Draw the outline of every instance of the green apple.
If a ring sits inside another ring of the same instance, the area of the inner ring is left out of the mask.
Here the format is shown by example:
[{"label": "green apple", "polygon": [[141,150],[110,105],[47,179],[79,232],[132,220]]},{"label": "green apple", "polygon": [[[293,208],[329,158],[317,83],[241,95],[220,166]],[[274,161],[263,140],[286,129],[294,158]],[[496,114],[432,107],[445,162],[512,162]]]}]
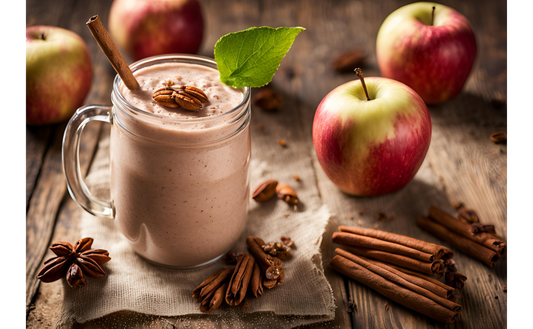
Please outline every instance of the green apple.
[{"label": "green apple", "polygon": [[69,119],[76,109],[81,106],[90,88],[93,74],[90,54],[86,44],[80,36],[73,32],[59,27],[39,25],[26,27],[26,122],[30,125],[43,125],[57,123]]}]

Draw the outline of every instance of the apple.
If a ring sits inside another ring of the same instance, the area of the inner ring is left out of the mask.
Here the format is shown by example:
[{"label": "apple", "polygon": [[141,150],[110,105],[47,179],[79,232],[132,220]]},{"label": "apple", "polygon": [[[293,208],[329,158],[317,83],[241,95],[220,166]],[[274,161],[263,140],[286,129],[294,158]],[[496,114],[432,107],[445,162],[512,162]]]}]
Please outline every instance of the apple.
[{"label": "apple", "polygon": [[429,113],[426,105],[422,99],[414,90],[402,83],[391,79],[376,77],[363,79],[362,74],[359,69],[360,79],[348,82],[337,87],[324,97],[316,111],[313,124],[313,141],[319,163],[330,180],[342,191],[355,196],[378,196],[394,192],[405,186],[414,176],[423,162],[430,144],[432,127]]},{"label": "apple", "polygon": [[403,82],[415,90],[427,104],[437,104],[442,103],[458,95],[461,91],[473,66],[476,55],[476,41],[473,31],[469,22],[463,15],[451,8],[438,3],[418,2],[401,7],[389,15],[382,24],[378,33],[376,49],[378,63],[382,76]]},{"label": "apple", "polygon": [[151,56],[170,53],[197,53],[202,41],[204,25],[200,3],[196,0],[179,0],[157,1],[135,0],[115,0],[112,5],[109,20],[109,31],[115,42],[121,49],[135,60]]},{"label": "apple", "polygon": [[42,125],[58,123],[70,118],[77,108],[81,106],[91,86],[93,72],[90,54],[86,44],[80,36],[73,32],[59,27],[39,25],[26,27],[26,122],[30,125]]}]

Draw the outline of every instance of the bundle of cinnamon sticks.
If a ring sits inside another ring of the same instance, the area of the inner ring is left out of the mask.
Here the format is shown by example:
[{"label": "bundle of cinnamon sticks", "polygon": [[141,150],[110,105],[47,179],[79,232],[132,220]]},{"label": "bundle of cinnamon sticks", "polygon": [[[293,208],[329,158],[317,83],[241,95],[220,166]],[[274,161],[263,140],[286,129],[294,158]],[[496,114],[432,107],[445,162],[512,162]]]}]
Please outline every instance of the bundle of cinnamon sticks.
[{"label": "bundle of cinnamon sticks", "polygon": [[483,225],[479,223],[471,223],[464,221],[459,218],[455,218],[434,206],[429,207],[429,216],[420,216],[417,221],[418,226],[445,241],[449,243],[455,248],[482,261],[487,265],[492,268],[496,265],[500,258],[505,254],[506,246],[506,242],[495,233],[493,225]]},{"label": "bundle of cinnamon sticks", "polygon": [[[217,272],[200,284],[193,292],[192,296],[200,301],[200,309],[202,312],[209,313],[221,306],[225,302],[232,307],[241,304],[249,290],[257,298],[261,297],[265,288],[271,289],[282,284],[284,280],[284,270],[281,259],[272,255],[272,243],[266,244],[261,238],[250,236],[245,239],[250,253],[239,253],[234,267],[227,267]],[[284,245],[283,250],[284,258],[288,256],[290,247]]]},{"label": "bundle of cinnamon sticks", "polygon": [[333,233],[333,242],[347,246],[346,249],[353,254],[378,260],[433,276],[440,276],[444,273],[445,267],[444,259],[453,258],[453,253],[449,248],[405,236],[373,229],[360,228],[356,227],[339,226],[339,232]]},{"label": "bundle of cinnamon sticks", "polygon": [[454,322],[461,310],[461,306],[454,302],[454,288],[443,283],[431,277],[442,275],[446,266],[453,256],[453,252],[446,247],[397,234],[371,229],[353,227],[339,226],[339,232],[333,233],[333,242],[343,245],[343,249],[338,248],[334,251],[338,254],[330,261],[330,266],[335,270],[369,287],[396,302],[441,322],[446,323]]}]

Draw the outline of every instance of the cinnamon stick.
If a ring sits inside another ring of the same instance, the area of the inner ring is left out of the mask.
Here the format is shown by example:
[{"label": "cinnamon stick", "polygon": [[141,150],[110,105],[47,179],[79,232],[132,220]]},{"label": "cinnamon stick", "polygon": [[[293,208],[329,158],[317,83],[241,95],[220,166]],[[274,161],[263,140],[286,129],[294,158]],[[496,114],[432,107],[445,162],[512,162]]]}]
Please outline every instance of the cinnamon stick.
[{"label": "cinnamon stick", "polygon": [[453,256],[453,252],[446,247],[401,235],[377,230],[343,226],[339,226],[340,232],[333,233],[333,242],[348,246],[350,251],[355,254],[379,260],[387,263],[394,264],[430,275],[442,275],[445,268],[445,264],[444,259],[449,260]]},{"label": "cinnamon stick", "polygon": [[201,283],[193,292],[193,297],[200,300],[200,310],[203,312],[209,313],[220,306],[224,299],[224,294],[226,291],[228,286],[228,282],[234,270],[234,267],[229,267],[220,270]]},{"label": "cinnamon stick", "polygon": [[139,88],[139,85],[128,65],[108,33],[97,14],[88,20],[86,24],[93,36],[113,67],[124,83],[126,87],[132,90]]},{"label": "cinnamon stick", "polygon": [[433,262],[434,258],[434,255],[417,250],[400,244],[362,235],[358,235],[351,232],[350,233],[344,232],[334,232],[332,238],[333,242],[344,245],[374,249],[399,254],[420,260],[426,262]]},{"label": "cinnamon stick", "polygon": [[220,307],[224,301],[224,296],[229,284],[230,283],[226,282],[224,284],[219,287],[216,291],[214,289],[207,297],[202,300],[200,305],[200,309],[202,312],[209,313],[216,309]]},{"label": "cinnamon stick", "polygon": [[388,298],[411,309],[421,313],[443,323],[449,324],[454,322],[459,312],[451,310],[426,297],[392,282],[354,262],[340,255],[336,255],[328,264],[335,270],[367,286]]},{"label": "cinnamon stick", "polygon": [[284,280],[284,269],[281,260],[278,258],[266,253],[261,246],[265,245],[264,241],[260,238],[253,236],[248,236],[246,239],[246,243],[248,248],[254,257],[258,264],[264,275],[263,284],[267,289],[271,289],[274,287],[282,284]]},{"label": "cinnamon stick", "polygon": [[410,270],[404,269],[393,265],[370,259],[365,259],[369,262],[377,266],[380,266],[410,282],[430,291],[436,295],[447,299],[451,300],[455,299],[453,294],[455,289],[435,279],[420,273],[420,276],[411,274],[408,272],[415,272]]},{"label": "cinnamon stick", "polygon": [[478,232],[477,227],[483,225],[475,224],[469,224],[453,217],[435,206],[430,206],[429,211],[429,217],[440,224],[460,235],[486,247],[496,252],[501,256],[503,256],[506,248],[506,242],[494,234],[486,232]]},{"label": "cinnamon stick", "polygon": [[408,257],[383,251],[357,247],[346,246],[345,249],[354,254],[370,258],[404,267],[430,275],[437,276],[441,276],[444,272],[445,267],[443,259],[439,259],[433,262],[424,262]]},{"label": "cinnamon stick", "polygon": [[339,226],[339,231],[344,232],[348,232],[378,239],[403,245],[420,251],[434,255],[434,260],[442,258],[449,258],[453,257],[453,252],[449,248],[428,242],[402,235],[379,230],[355,227]]},{"label": "cinnamon stick", "polygon": [[252,276],[251,280],[250,285],[252,292],[256,298],[260,298],[262,296],[263,292],[263,274],[257,262],[254,263],[254,264]]},{"label": "cinnamon stick", "polygon": [[391,271],[391,268],[384,267],[374,264],[368,259],[354,255],[344,250],[338,248],[334,251],[339,255],[354,262],[371,271],[379,275],[385,279],[401,286],[430,299],[439,304],[453,311],[457,312],[461,310],[461,305],[448,300],[447,296],[445,297],[439,296],[424,288],[405,279],[402,275],[398,275],[395,271]]},{"label": "cinnamon stick", "polygon": [[202,282],[193,292],[192,296],[196,299],[200,299],[205,297],[212,292],[214,293],[219,287],[223,285],[223,283],[229,281],[234,271],[234,267],[229,267],[220,270]]},{"label": "cinnamon stick", "polygon": [[252,274],[255,261],[254,257],[249,253],[245,253],[244,255],[239,257],[234,271],[229,283],[225,299],[228,304],[232,306],[240,304],[245,297]]},{"label": "cinnamon stick", "polygon": [[416,222],[419,227],[431,233],[441,239],[448,242],[454,247],[469,255],[474,257],[482,261],[490,267],[493,268],[500,258],[499,253],[486,247],[451,230],[431,219],[425,216],[420,216]]}]

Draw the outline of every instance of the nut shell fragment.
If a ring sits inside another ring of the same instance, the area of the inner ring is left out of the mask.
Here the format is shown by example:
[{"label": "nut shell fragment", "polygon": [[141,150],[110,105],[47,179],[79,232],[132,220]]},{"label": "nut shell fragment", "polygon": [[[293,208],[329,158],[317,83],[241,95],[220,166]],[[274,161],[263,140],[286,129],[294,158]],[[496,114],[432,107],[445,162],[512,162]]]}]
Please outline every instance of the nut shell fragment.
[{"label": "nut shell fragment", "polygon": [[280,109],[284,103],[283,96],[275,91],[271,89],[264,89],[259,91],[257,95],[254,100],[254,104],[260,108],[265,111],[274,111]]},{"label": "nut shell fragment", "polygon": [[491,141],[492,141],[496,144],[503,144],[507,142],[507,137],[505,132],[499,131],[494,133],[490,136]]},{"label": "nut shell fragment", "polygon": [[278,198],[281,199],[291,205],[297,205],[299,200],[298,197],[295,192],[291,187],[286,184],[278,184],[276,188],[276,193]]},{"label": "nut shell fragment", "polygon": [[253,193],[252,197],[255,201],[260,202],[264,202],[270,200],[276,193],[276,188],[278,185],[278,181],[274,180],[267,180],[259,185],[255,190]]}]

